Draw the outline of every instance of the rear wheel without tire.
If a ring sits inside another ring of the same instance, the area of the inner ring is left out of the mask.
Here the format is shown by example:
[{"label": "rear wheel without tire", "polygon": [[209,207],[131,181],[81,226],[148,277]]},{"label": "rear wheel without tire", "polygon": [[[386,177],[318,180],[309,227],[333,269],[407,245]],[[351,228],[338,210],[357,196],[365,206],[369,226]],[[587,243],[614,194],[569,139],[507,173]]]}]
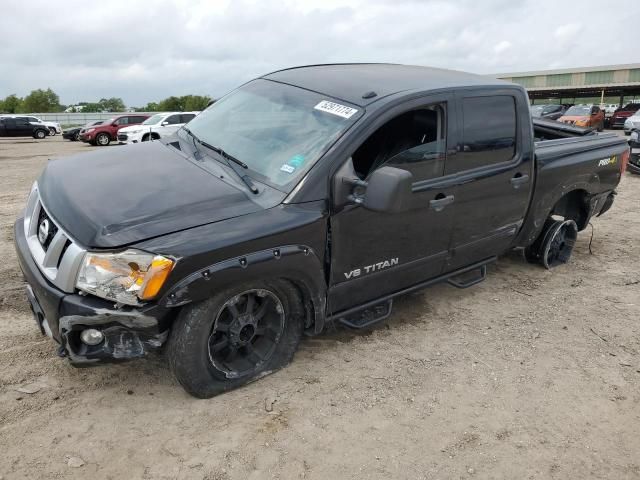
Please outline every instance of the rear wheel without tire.
[{"label": "rear wheel without tire", "polygon": [[225,391],[236,388],[281,368],[291,361],[302,335],[304,321],[302,304],[295,288],[287,281],[262,281],[240,286],[218,293],[209,299],[184,308],[173,325],[168,347],[169,362],[174,375],[187,392],[199,398],[209,398]]},{"label": "rear wheel without tire", "polygon": [[101,133],[96,136],[95,141],[98,146],[108,146],[111,140],[108,134],[104,133]]},{"label": "rear wheel without tire", "polygon": [[545,268],[550,269],[559,265],[567,263],[570,257],[577,238],[578,231],[576,223],[572,220],[557,220],[549,219],[545,224],[544,228],[537,240],[531,245],[525,249],[525,257],[529,262],[542,264]]}]

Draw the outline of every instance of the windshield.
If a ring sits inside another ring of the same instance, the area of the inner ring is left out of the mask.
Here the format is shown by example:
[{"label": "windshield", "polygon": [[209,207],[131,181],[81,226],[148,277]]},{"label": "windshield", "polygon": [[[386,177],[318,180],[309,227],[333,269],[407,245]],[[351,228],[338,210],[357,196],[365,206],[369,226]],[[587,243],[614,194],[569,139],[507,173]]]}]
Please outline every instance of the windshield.
[{"label": "windshield", "polygon": [[166,115],[167,114],[156,114],[147,119],[143,122],[142,121],[142,125],[154,125],[160,122]]},{"label": "windshield", "polygon": [[219,148],[248,165],[247,173],[253,178],[283,191],[290,191],[300,179],[318,160],[324,153],[362,114],[362,110],[325,96],[299,88],[266,80],[256,80],[243,86],[224,97],[189,122],[188,129],[202,141]]},{"label": "windshield", "polygon": [[530,109],[532,116],[539,116],[542,114],[544,107],[543,105],[539,105],[535,106],[531,106]]},{"label": "windshield", "polygon": [[573,106],[565,112],[565,116],[583,116],[590,115],[591,113],[591,107],[587,106]]}]

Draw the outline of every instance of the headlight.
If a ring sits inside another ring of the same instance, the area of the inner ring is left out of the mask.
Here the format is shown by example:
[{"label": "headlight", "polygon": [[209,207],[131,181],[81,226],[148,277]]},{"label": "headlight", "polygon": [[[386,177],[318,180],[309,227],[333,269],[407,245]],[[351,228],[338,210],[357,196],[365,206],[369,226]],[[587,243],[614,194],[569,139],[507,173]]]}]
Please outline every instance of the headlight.
[{"label": "headlight", "polygon": [[141,130],[141,129],[134,129],[127,132],[123,132],[125,133],[132,134],[137,134],[142,131]]},{"label": "headlight", "polygon": [[169,258],[131,249],[117,253],[86,253],[76,283],[76,287],[81,290],[106,299],[129,305],[139,305],[141,300],[149,300],[156,296],[174,266],[175,262]]},{"label": "headlight", "polygon": [[638,139],[639,135],[637,131],[632,131],[634,132],[631,132],[630,140],[635,141],[633,142],[638,141]]},{"label": "headlight", "polygon": [[94,131],[95,129],[96,128],[91,128],[87,130],[86,129],[85,133],[90,133]]}]

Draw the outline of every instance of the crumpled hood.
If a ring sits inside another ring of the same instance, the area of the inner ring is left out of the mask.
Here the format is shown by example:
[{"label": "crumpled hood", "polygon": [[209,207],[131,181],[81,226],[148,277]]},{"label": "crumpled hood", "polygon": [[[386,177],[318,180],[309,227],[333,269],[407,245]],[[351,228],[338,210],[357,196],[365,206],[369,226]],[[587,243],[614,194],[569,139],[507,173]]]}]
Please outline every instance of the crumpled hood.
[{"label": "crumpled hood", "polygon": [[77,241],[88,248],[108,248],[121,246],[157,236],[262,210],[261,206],[250,200],[245,192],[227,183],[188,160],[175,149],[159,141],[124,147],[110,147],[49,162],[38,181],[38,187],[43,204],[55,221]]}]

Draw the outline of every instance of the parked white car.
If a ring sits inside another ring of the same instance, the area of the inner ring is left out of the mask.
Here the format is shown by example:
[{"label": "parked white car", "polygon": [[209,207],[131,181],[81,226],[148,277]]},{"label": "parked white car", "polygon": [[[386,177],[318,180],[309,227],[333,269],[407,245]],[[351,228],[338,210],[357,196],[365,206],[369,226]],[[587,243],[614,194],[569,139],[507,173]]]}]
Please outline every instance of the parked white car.
[{"label": "parked white car", "polygon": [[0,115],[0,117],[9,117],[7,118],[23,117],[28,119],[29,123],[34,124],[34,123],[46,125],[50,132],[51,136],[62,133],[61,125],[56,122],[50,122],[41,120],[40,118],[23,114],[13,114],[9,115]]},{"label": "parked white car", "polygon": [[601,108],[605,113],[605,117],[608,118],[612,116],[615,111],[616,110],[621,107],[617,104],[602,104]]},{"label": "parked white car", "polygon": [[635,114],[625,120],[624,127],[624,131],[627,136],[635,129],[640,131],[640,109]]},{"label": "parked white car", "polygon": [[167,113],[160,113],[152,116],[146,120],[141,124],[123,128],[118,131],[118,141],[122,144],[132,144],[165,137],[175,133],[180,128],[196,116],[199,112],[169,112]]}]

